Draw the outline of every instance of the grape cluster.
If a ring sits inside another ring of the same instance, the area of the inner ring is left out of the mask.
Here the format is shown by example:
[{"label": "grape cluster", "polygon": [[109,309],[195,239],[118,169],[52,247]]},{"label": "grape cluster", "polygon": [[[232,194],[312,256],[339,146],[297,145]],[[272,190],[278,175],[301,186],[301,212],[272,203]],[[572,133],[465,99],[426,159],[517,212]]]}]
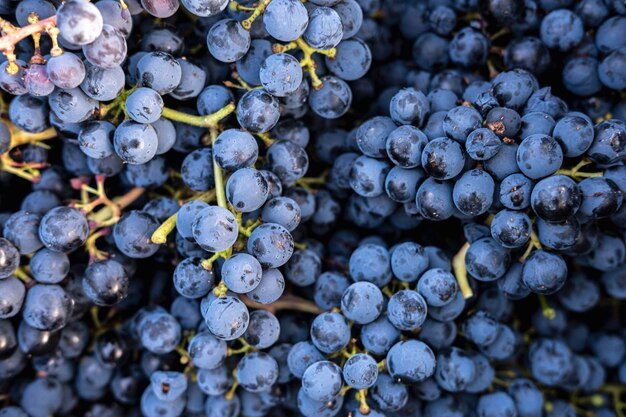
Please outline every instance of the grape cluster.
[{"label": "grape cluster", "polygon": [[0,3],[0,365],[0,417],[281,417],[443,417],[623,417],[626,413],[626,334],[623,313],[626,296],[626,8],[621,0],[257,0],[24,0]]}]

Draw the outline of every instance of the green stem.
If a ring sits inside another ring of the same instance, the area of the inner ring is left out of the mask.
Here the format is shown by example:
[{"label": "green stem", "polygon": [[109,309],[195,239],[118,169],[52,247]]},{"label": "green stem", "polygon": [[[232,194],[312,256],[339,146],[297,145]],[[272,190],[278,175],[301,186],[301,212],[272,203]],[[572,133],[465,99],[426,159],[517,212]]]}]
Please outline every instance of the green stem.
[{"label": "green stem", "polygon": [[[227,208],[227,202],[225,194],[224,182],[222,169],[220,168],[215,159],[215,155],[213,152],[213,164],[215,187],[216,195],[218,206],[223,208]],[[211,143],[214,144],[217,137],[217,130],[213,128],[210,131],[211,139]]]},{"label": "green stem", "polygon": [[172,120],[200,127],[211,128],[215,128],[219,122],[235,110],[235,103],[230,103],[213,114],[204,116],[192,115],[172,109],[165,107],[163,108],[162,117]]}]

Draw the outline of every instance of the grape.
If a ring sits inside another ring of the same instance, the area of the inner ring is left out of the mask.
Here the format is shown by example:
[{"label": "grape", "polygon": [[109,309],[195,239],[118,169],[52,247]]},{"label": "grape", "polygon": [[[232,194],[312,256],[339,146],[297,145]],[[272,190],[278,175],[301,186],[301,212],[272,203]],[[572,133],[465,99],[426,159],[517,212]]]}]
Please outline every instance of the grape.
[{"label": "grape", "polygon": [[474,217],[484,213],[492,206],[495,184],[493,178],[482,169],[472,169],[464,173],[455,183],[452,195],[454,203],[457,209],[465,215]]},{"label": "grape", "polygon": [[89,226],[86,218],[79,210],[66,207],[58,207],[51,210],[43,216],[39,225],[39,237],[42,243],[49,249],[58,252],[70,252],[75,250],[84,244],[89,234]]},{"label": "grape", "polygon": [[265,223],[254,229],[248,240],[247,247],[248,252],[258,260],[263,268],[276,268],[285,264],[289,259],[293,252],[294,245],[292,236],[284,227],[277,224],[269,223]]},{"label": "grape", "polygon": [[352,92],[347,83],[340,79],[329,75],[322,78],[322,85],[320,89],[316,90],[312,90],[309,94],[309,104],[314,113],[326,119],[335,119],[344,115],[349,109],[352,103]]},{"label": "grape", "polygon": [[65,326],[70,316],[73,306],[73,301],[64,289],[57,285],[49,285],[37,284],[28,291],[24,304],[23,316],[26,323],[35,329],[51,331],[57,330]]},{"label": "grape", "polygon": [[265,90],[274,96],[279,97],[283,97],[296,91],[302,81],[303,75],[301,67],[297,59],[290,55],[285,53],[279,53],[268,56],[261,65],[259,71],[259,79]]},{"label": "grape", "polygon": [[576,213],[580,207],[581,201],[581,195],[579,186],[570,178],[562,175],[556,175],[544,179],[538,182],[532,190],[531,199],[531,205],[534,211],[538,216],[547,221],[563,221]]},{"label": "grape", "polygon": [[232,256],[226,260],[222,266],[221,273],[222,278],[229,290],[238,293],[248,293],[258,286],[262,277],[262,271],[261,266],[257,260],[252,256],[244,253],[240,253]]},{"label": "grape", "polygon": [[310,398],[316,401],[328,402],[337,397],[343,385],[342,373],[340,368],[332,362],[324,360],[311,364],[305,371],[302,377],[302,388],[304,393]]},{"label": "grape", "polygon": [[386,141],[386,151],[388,156],[394,164],[403,168],[413,168],[421,166],[421,155],[424,148],[429,141],[422,131],[412,126],[401,126],[388,133]]},{"label": "grape", "polygon": [[252,352],[247,354],[241,359],[236,368],[237,377],[242,388],[250,392],[260,392],[267,391],[276,381],[278,377],[278,365],[275,359],[265,352]]},{"label": "grape", "polygon": [[153,127],[147,124],[141,124],[130,120],[126,120],[119,125],[115,131],[114,136],[114,149],[118,156],[125,162],[132,164],[143,164],[149,161],[155,156],[158,143],[156,132]]},{"label": "grape", "polygon": [[237,223],[235,217],[226,209],[216,206],[209,206],[199,211],[195,216],[192,225],[192,232],[194,240],[204,249],[213,252],[217,252],[225,250],[233,245],[237,239],[238,233]]},{"label": "grape", "polygon": [[401,341],[393,345],[389,350],[386,357],[387,368],[390,375],[398,381],[414,383],[422,381],[432,376],[435,370],[435,357],[431,349],[425,344],[416,340],[410,340],[406,341]]},{"label": "grape", "polygon": [[163,100],[157,92],[149,88],[141,87],[134,91],[127,97],[125,105],[129,116],[135,121],[139,123],[154,123],[161,117],[163,106]]},{"label": "grape", "polygon": [[[301,2],[294,0],[277,0],[270,3],[265,10],[263,17],[263,22],[265,30],[273,37],[280,41],[287,42],[293,41],[303,35],[309,23],[309,18],[307,10]],[[285,19],[284,16],[289,16],[289,19]]]},{"label": "grape", "polygon": [[357,38],[341,41],[337,46],[335,58],[331,59],[327,57],[325,59],[326,66],[332,73],[343,80],[352,81],[362,78],[368,71],[371,65],[372,60],[371,51],[365,42]]},{"label": "grape", "polygon": [[7,61],[0,64],[0,87],[7,93],[18,96],[29,92],[24,79],[25,73],[24,68],[26,68],[26,63],[20,60],[16,60],[16,65],[18,65],[18,70],[16,74],[9,74],[7,69],[9,62]]},{"label": "grape", "polygon": [[153,16],[160,18],[167,18],[175,14],[179,7],[178,2],[173,0],[141,0],[141,6]]},{"label": "grape", "polygon": [[386,162],[365,156],[359,156],[354,162],[350,174],[350,187],[358,194],[365,197],[374,197],[383,194],[385,190],[385,179],[391,167]]},{"label": "grape", "polygon": [[86,296],[97,305],[113,305],[118,303],[125,299],[128,294],[129,279],[121,264],[112,259],[100,262],[96,262],[92,264],[86,269],[83,281],[83,288]]},{"label": "grape", "polygon": [[138,82],[141,86],[151,88],[162,95],[173,92],[177,88],[181,81],[182,74],[182,70],[181,66],[173,56],[166,52],[150,52],[139,59],[137,63],[136,78]]},{"label": "grape", "polygon": [[379,375],[376,384],[372,387],[371,392],[372,397],[375,402],[382,410],[389,411],[397,411],[406,405],[408,398],[408,390],[405,385],[395,380],[390,376],[384,373]]},{"label": "grape", "polygon": [[70,262],[68,256],[62,252],[56,252],[46,248],[43,248],[36,252],[34,256],[31,258],[30,267],[32,275],[39,283],[48,284],[56,284],[62,281],[67,275],[70,269]]},{"label": "grape", "polygon": [[95,66],[105,69],[111,69],[120,66],[126,58],[127,48],[126,41],[123,34],[114,27],[105,23],[101,33],[95,41],[86,45],[82,49],[83,53],[88,61]]},{"label": "grape", "polygon": [[133,22],[129,15],[127,16],[120,3],[113,0],[103,0],[96,3],[95,5],[99,10],[105,24],[110,25],[119,31],[123,36],[128,37],[133,29]]},{"label": "grape", "polygon": [[279,270],[271,268],[263,271],[260,283],[251,291],[245,295],[255,301],[262,304],[270,304],[279,299],[283,292],[285,286],[285,282],[283,276]]},{"label": "grape", "polygon": [[251,212],[261,207],[266,201],[269,193],[269,189],[266,181],[263,175],[258,171],[252,168],[243,168],[236,171],[231,175],[226,184],[226,196],[229,202],[237,211],[246,212]]},{"label": "grape", "polygon": [[263,89],[253,89],[245,94],[240,100],[237,105],[237,119],[240,125],[245,129],[255,133],[265,133],[272,129],[276,124],[280,115],[279,110],[279,105],[277,99]]},{"label": "grape", "polygon": [[249,32],[244,29],[235,19],[224,19],[217,22],[212,26],[207,34],[207,41],[208,49],[212,56],[222,62],[231,63],[239,60],[247,53],[251,43],[251,38]]},{"label": "grape", "polygon": [[238,298],[227,295],[226,296],[218,298],[210,304],[205,317],[207,326],[213,335],[219,339],[228,341],[236,339],[244,334],[249,324],[249,314],[246,306]]},{"label": "grape", "polygon": [[31,64],[25,72],[24,79],[24,84],[30,94],[34,96],[48,96],[54,90],[55,86],[50,79],[48,72],[48,68],[44,65],[40,64]]},{"label": "grape", "polygon": [[15,272],[19,266],[20,262],[20,255],[18,249],[9,241],[3,238],[0,238],[0,278],[4,279],[11,276]]},{"label": "grape", "polygon": [[321,271],[321,260],[317,253],[308,249],[295,251],[285,266],[283,270],[285,277],[294,284],[302,287],[310,285],[315,282]]},{"label": "grape", "polygon": [[139,324],[139,334],[142,345],[148,350],[156,354],[165,354],[173,351],[180,341],[181,335],[181,329],[180,325],[173,316],[165,312],[159,311],[154,311],[146,314],[141,320]]},{"label": "grape", "polygon": [[170,95],[176,99],[181,100],[187,100],[191,98],[196,97],[200,94],[206,83],[207,74],[202,68],[184,59],[177,59],[177,60],[181,67],[181,82]]},{"label": "grape", "polygon": [[563,259],[558,255],[540,250],[533,251],[525,261],[522,273],[522,279],[531,291],[543,294],[550,294],[559,290],[563,285],[567,277],[567,267]]},{"label": "grape", "polygon": [[406,331],[415,329],[421,326],[426,318],[427,308],[426,302],[417,291],[407,290],[403,290],[394,294],[390,299],[387,307],[389,320],[397,329]]},{"label": "grape", "polygon": [[291,185],[305,175],[309,166],[309,160],[308,155],[302,147],[293,142],[281,140],[273,143],[267,152],[267,167],[276,174],[283,185]]},{"label": "grape", "polygon": [[[99,10],[94,4],[80,0],[71,0],[62,4],[57,11],[57,25],[63,38],[72,43],[78,45],[86,45],[94,42],[101,33],[103,29],[103,18]],[[43,20],[43,15],[39,17]]]},{"label": "grape", "polygon": [[0,280],[0,288],[2,291],[3,296],[0,300],[0,319],[6,319],[14,316],[18,314],[24,302],[24,298],[26,293],[25,287],[21,281],[14,277],[10,277]]},{"label": "grape", "polygon": [[49,127],[47,118],[48,106],[44,100],[28,95],[24,95],[15,98],[11,103],[9,107],[9,117],[14,124],[19,128],[30,133],[37,133],[42,132]]},{"label": "grape", "polygon": [[85,121],[91,117],[97,106],[97,101],[87,96],[81,89],[75,88],[67,90],[56,88],[48,97],[48,103],[53,113],[64,122],[69,123],[77,123]]},{"label": "grape", "polygon": [[383,295],[379,288],[373,284],[368,282],[358,282],[351,285],[345,290],[341,299],[341,308],[344,315],[350,320],[358,324],[366,324],[376,320],[383,310]]},{"label": "grape", "polygon": [[49,59],[47,63],[47,69],[49,80],[56,86],[62,89],[73,89],[79,86],[85,78],[86,74],[85,66],[81,59],[76,55],[70,52],[66,52],[58,56],[54,56]]},{"label": "grape", "polygon": [[216,15],[220,12],[224,10],[228,4],[228,1],[224,0],[183,0],[182,2],[186,9],[187,9],[196,16],[205,17]]},{"label": "grape", "polygon": [[196,334],[191,340],[188,348],[191,360],[191,361],[195,366],[201,369],[214,369],[220,366],[226,358],[227,351],[227,347],[225,342],[217,338],[207,331]]},{"label": "grape", "polygon": [[158,249],[158,245],[154,244],[149,239],[158,226],[157,220],[149,214],[138,210],[133,210],[124,215],[113,228],[113,237],[117,248],[125,255],[132,258],[145,258],[153,255]]},{"label": "grape", "polygon": [[261,215],[264,220],[271,223],[277,223],[284,227],[291,233],[300,223],[301,219],[301,211],[300,207],[293,199],[286,197],[276,197],[271,199],[265,204]]},{"label": "grape", "polygon": [[350,333],[348,325],[344,317],[337,313],[323,313],[317,316],[311,325],[311,340],[317,349],[324,353],[334,353],[339,351],[345,347],[348,343],[350,338]]},{"label": "grape", "polygon": [[431,32],[425,32],[416,39],[412,50],[413,58],[416,64],[423,70],[429,71],[441,69],[447,65],[449,59],[448,55],[449,43],[446,39],[439,36]]},{"label": "grape", "polygon": [[257,349],[265,349],[271,347],[278,340],[280,333],[280,325],[278,320],[272,313],[262,310],[252,311],[250,315],[250,323],[243,337],[246,342]]},{"label": "grape", "polygon": [[389,252],[382,246],[374,244],[364,244],[356,249],[349,258],[349,265],[350,275],[354,281],[365,281],[373,283],[380,287],[382,287],[390,281],[392,277]]},{"label": "grape", "polygon": [[109,122],[103,121],[92,121],[84,124],[78,135],[78,143],[82,151],[89,157],[97,159],[103,159],[113,154],[114,150],[112,142],[115,130],[115,126]]}]

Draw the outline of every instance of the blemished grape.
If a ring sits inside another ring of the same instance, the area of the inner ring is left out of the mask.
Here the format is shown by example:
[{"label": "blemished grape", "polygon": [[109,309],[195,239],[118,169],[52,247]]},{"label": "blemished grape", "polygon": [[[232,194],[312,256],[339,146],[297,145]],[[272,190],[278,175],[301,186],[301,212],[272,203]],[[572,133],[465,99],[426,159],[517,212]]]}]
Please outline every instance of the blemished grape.
[{"label": "blemished grape", "polygon": [[57,24],[64,39],[76,45],[86,45],[94,42],[101,33],[103,29],[103,16],[94,4],[80,0],[71,0],[62,4],[57,11]]}]

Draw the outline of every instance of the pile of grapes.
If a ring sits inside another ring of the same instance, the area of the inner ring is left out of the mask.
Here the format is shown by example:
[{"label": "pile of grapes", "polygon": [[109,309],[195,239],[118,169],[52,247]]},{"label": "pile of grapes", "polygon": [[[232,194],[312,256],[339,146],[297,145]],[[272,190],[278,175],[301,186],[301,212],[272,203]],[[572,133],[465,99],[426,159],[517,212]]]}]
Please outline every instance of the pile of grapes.
[{"label": "pile of grapes", "polygon": [[620,0],[132,0],[0,0],[0,417],[626,417],[626,1]]}]

